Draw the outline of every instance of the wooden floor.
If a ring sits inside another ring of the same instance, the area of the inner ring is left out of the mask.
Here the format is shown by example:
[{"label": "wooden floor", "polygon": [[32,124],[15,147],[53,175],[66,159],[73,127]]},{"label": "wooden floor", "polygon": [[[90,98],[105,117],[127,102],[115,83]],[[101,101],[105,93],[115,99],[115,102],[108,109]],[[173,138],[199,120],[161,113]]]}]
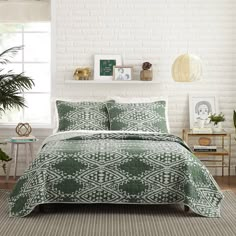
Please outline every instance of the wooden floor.
[{"label": "wooden floor", "polygon": [[[216,181],[222,190],[230,190],[235,192],[236,194],[236,176],[226,176],[222,177],[220,176],[216,176],[214,177]],[[11,190],[14,186],[16,182],[16,180],[13,180],[11,177],[6,185],[5,180],[5,178],[4,177],[0,177],[0,189],[9,189]]]}]

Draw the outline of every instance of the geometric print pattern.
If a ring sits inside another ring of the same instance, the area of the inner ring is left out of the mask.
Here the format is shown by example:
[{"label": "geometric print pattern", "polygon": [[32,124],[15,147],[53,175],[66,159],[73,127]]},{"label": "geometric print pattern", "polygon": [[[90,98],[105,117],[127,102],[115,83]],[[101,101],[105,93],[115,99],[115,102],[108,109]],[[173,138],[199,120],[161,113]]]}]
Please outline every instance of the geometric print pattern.
[{"label": "geometric print pattern", "polygon": [[110,129],[113,130],[136,131],[146,131],[153,132],[168,133],[166,117],[166,101],[160,101],[149,103],[116,103],[113,101],[109,101],[107,103],[108,115],[109,113]]},{"label": "geometric print pattern", "polygon": [[22,217],[28,215],[37,205],[47,203],[96,203],[173,204],[179,203],[187,205],[197,214],[209,217],[220,217],[220,203],[223,196],[212,176],[203,164],[194,156],[180,139],[174,135],[151,133],[147,134],[106,132],[102,133],[96,132],[87,134],[74,131],[61,133],[50,137],[45,141],[40,151],[30,167],[18,181],[9,198],[10,216],[17,216]]},{"label": "geometric print pattern", "polygon": [[107,114],[106,104],[102,102],[76,102],[60,101],[56,101],[57,111],[58,111],[59,123],[58,132],[60,131],[79,130],[108,130],[109,128],[108,113]]}]

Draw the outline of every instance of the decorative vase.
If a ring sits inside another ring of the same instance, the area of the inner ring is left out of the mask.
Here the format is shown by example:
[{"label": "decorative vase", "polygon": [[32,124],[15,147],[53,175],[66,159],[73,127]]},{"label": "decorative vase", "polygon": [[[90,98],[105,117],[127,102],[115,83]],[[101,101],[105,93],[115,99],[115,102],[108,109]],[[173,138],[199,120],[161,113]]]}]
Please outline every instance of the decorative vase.
[{"label": "decorative vase", "polygon": [[140,73],[140,79],[144,81],[151,81],[153,76],[153,74],[152,70],[142,70]]}]

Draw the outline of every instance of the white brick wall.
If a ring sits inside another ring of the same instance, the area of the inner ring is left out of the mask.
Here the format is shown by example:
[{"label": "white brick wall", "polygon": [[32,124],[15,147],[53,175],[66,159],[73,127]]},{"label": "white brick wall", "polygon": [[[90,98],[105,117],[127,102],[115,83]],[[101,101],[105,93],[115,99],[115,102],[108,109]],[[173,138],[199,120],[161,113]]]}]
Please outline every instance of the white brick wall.
[{"label": "white brick wall", "polygon": [[[216,94],[219,99],[220,110],[226,115],[225,129],[233,133],[232,112],[236,107],[236,85],[235,81],[236,75],[236,0],[160,0],[156,1],[134,0],[52,0],[52,13],[53,49],[54,73],[52,86],[53,96],[58,97],[73,98],[118,95],[131,96],[154,96],[165,95],[169,97],[169,114],[171,131],[180,136],[182,128],[189,126],[188,100],[188,94],[195,93]],[[64,83],[65,79],[71,79],[75,68],[79,66],[88,66],[93,67],[93,54],[122,54],[123,64],[135,65],[135,75],[138,77],[142,62],[147,61],[153,62],[155,79],[162,83],[149,85],[115,84],[84,84],[72,85]],[[187,45],[189,45],[189,52],[201,56],[204,66],[204,78],[201,82],[187,84],[174,82],[171,77],[171,66],[175,58],[180,54],[187,52]],[[232,150],[234,160],[232,164],[236,165],[236,146],[234,145]]]},{"label": "white brick wall", "polygon": [[[189,127],[188,94],[194,93],[217,94],[219,101],[219,109],[227,116],[223,126],[233,133],[232,112],[236,107],[236,85],[235,81],[236,69],[236,2],[232,0],[161,0],[157,1],[131,0],[110,1],[106,0],[59,0],[54,1],[56,25],[56,55],[56,74],[53,88],[55,96],[77,98],[82,97],[119,95],[130,96],[152,96],[167,95],[169,99],[169,114],[171,131],[180,136],[182,128]],[[88,66],[93,67],[93,54],[115,54],[122,54],[124,64],[135,66],[135,75],[138,76],[143,60],[153,62],[155,79],[159,80],[161,84],[143,85],[122,84],[70,85],[64,83],[64,79],[70,79],[75,68],[79,66]],[[187,52],[189,46],[189,52],[201,56],[204,66],[204,79],[200,82],[188,84],[179,84],[174,82],[171,77],[171,66],[177,55]],[[233,158],[236,159],[236,148],[233,144]],[[236,161],[232,160],[235,166]]]}]

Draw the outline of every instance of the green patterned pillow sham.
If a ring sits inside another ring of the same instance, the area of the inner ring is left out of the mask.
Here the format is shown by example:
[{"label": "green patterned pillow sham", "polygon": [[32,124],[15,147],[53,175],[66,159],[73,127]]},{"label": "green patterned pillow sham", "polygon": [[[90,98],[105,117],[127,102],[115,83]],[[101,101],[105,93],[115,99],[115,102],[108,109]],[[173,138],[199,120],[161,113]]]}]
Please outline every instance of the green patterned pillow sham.
[{"label": "green patterned pillow sham", "polygon": [[168,133],[167,119],[166,114],[166,101],[158,101],[150,103],[116,103],[115,101],[111,101],[107,102],[107,107],[109,116],[110,126],[110,130],[138,131],[158,132],[163,133]]},{"label": "green patterned pillow sham", "polygon": [[75,102],[61,101],[57,100],[56,104],[58,115],[58,131],[81,130],[109,130],[109,124],[108,115],[106,107],[106,103],[100,102],[87,102],[89,101],[81,102]]}]

